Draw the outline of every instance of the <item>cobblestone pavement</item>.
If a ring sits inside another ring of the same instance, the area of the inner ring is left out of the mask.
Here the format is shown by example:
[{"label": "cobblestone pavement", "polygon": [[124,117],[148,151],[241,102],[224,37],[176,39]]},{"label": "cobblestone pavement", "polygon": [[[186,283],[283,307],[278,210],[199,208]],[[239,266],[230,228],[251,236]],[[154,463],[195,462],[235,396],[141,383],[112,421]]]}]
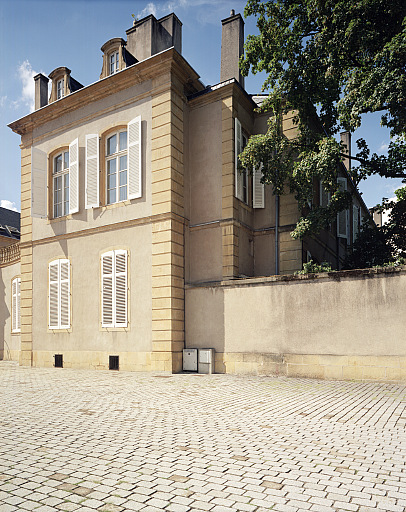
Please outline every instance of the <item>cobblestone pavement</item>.
[{"label": "cobblestone pavement", "polygon": [[25,368],[12,363],[0,362],[0,512],[33,510],[37,512],[70,511],[217,512],[306,511],[404,511],[406,507],[406,387],[402,385],[258,377],[178,375],[169,376],[103,371]]}]

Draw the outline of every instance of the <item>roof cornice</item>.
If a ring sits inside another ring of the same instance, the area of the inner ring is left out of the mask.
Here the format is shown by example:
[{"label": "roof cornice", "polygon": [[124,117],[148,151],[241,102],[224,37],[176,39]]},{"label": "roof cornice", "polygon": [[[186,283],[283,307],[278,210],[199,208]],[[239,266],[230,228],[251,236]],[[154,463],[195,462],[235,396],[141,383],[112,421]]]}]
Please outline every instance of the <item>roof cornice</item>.
[{"label": "roof cornice", "polygon": [[114,74],[99,80],[37,110],[7,125],[18,135],[24,135],[30,132],[35,128],[76,110],[90,104],[135,85],[169,72],[174,72],[188,88],[197,91],[204,87],[199,81],[199,76],[183,57],[172,47],[124,69]]}]

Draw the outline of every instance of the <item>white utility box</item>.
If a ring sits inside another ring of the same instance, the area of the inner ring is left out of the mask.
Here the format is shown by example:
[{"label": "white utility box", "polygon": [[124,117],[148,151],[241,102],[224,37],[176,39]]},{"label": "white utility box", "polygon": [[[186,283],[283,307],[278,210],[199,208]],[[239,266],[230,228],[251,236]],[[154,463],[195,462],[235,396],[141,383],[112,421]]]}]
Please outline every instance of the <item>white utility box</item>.
[{"label": "white utility box", "polygon": [[214,349],[199,349],[198,354],[198,373],[206,374],[210,374],[214,373]]},{"label": "white utility box", "polygon": [[198,349],[192,349],[183,349],[183,371],[196,372],[197,372],[198,366],[197,362],[198,356]]}]

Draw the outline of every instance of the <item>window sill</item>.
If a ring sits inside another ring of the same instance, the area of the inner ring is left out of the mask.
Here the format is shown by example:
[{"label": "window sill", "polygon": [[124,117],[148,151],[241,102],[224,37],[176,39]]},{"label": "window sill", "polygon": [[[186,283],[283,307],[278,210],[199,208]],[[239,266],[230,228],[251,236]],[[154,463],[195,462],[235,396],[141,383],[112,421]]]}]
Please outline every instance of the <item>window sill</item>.
[{"label": "window sill", "polygon": [[49,333],[70,333],[72,332],[72,328],[49,328],[48,326],[47,331]]},{"label": "window sill", "polygon": [[17,330],[19,331],[11,331],[11,335],[21,335],[21,330]]},{"label": "window sill", "polygon": [[130,332],[130,330],[129,326],[125,327],[100,327],[100,331],[109,332]]},{"label": "window sill", "polygon": [[127,206],[131,204],[131,200],[127,199],[127,200],[122,201],[106,205],[101,206],[102,210],[104,211],[120,207]]},{"label": "window sill", "polygon": [[73,216],[72,214],[68,214],[68,215],[55,218],[48,218],[48,223],[50,224],[57,223],[63,221],[69,220],[73,218]]}]

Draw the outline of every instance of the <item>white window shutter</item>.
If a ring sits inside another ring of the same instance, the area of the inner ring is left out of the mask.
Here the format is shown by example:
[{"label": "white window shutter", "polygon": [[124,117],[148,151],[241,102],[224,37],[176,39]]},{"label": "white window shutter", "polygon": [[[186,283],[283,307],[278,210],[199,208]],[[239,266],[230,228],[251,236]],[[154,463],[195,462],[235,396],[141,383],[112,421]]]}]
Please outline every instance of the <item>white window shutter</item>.
[{"label": "white window shutter", "polygon": [[141,118],[139,115],[138,117],[129,122],[127,131],[128,143],[128,198],[131,199],[140,198],[142,195],[142,163],[141,159],[142,155],[141,150]]},{"label": "white window shutter", "polygon": [[67,259],[63,259],[59,260],[60,270],[60,290],[59,294],[60,298],[60,328],[70,328],[70,261]]},{"label": "white window shutter", "polygon": [[17,330],[17,279],[12,280],[12,330],[13,332]]},{"label": "white window shutter", "polygon": [[259,168],[255,168],[253,172],[253,208],[265,208],[264,201],[264,185],[261,181],[262,175],[262,163]]},{"label": "white window shutter", "polygon": [[79,150],[78,139],[75,139],[69,146],[69,213],[71,214],[75,213],[79,211]]},{"label": "white window shutter", "polygon": [[59,328],[59,274],[60,276],[59,260],[55,260],[49,264],[49,328],[54,329]]},{"label": "white window shutter", "polygon": [[[343,238],[348,238],[348,209],[342,211],[337,214],[337,236]],[[339,187],[339,191],[347,191],[347,182],[346,178],[338,177],[337,180]]]},{"label": "white window shutter", "polygon": [[86,163],[85,172],[86,176],[85,178],[86,182],[85,195],[85,207],[86,209],[99,207],[99,138],[97,134],[91,134],[86,136]]},{"label": "white window shutter", "polygon": [[102,275],[102,327],[112,327],[114,314],[113,307],[113,276],[114,252],[110,251],[102,255],[101,269]]},{"label": "white window shutter", "polygon": [[17,278],[17,285],[16,289],[17,293],[17,298],[16,303],[17,301],[16,314],[16,327],[19,332],[21,329],[21,278]]},{"label": "white window shutter", "polygon": [[38,218],[47,218],[47,154],[44,152],[36,148],[32,148],[31,153],[31,216]]},{"label": "white window shutter", "polygon": [[242,200],[243,190],[243,177],[242,173],[238,170],[238,156],[242,150],[242,130],[240,121],[235,117],[235,195],[238,199]]},{"label": "white window shutter", "polygon": [[115,316],[115,327],[127,327],[127,252],[123,250],[115,250],[115,262],[114,289],[115,306],[114,310]]}]

